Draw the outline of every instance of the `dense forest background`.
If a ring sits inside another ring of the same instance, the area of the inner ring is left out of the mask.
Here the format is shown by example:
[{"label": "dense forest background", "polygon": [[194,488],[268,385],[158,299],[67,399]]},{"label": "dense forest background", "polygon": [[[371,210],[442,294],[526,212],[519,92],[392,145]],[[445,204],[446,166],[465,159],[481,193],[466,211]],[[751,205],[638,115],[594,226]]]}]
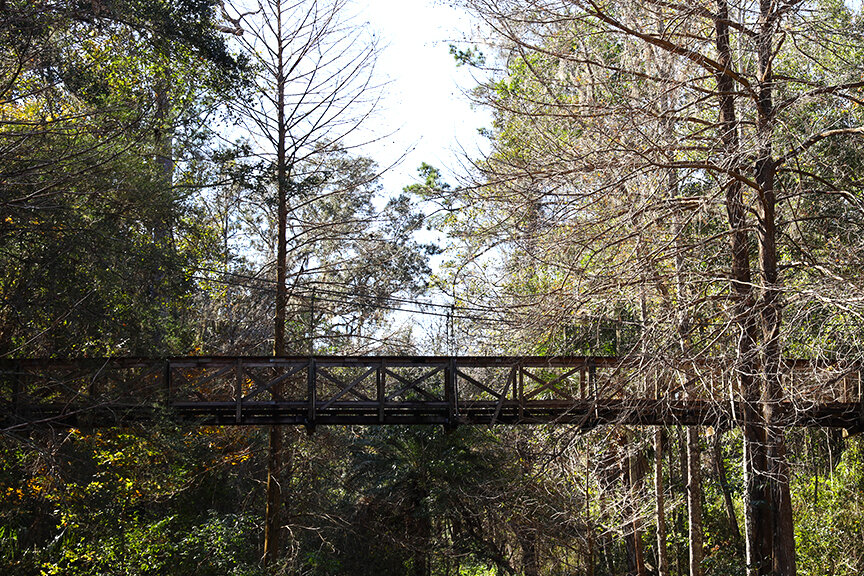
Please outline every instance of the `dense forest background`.
[{"label": "dense forest background", "polygon": [[[494,114],[486,157],[466,159],[464,172],[449,178],[425,163],[403,190],[384,190],[377,161],[364,155],[363,130],[387,86],[375,72],[376,41],[341,0],[0,0],[0,354],[2,358],[276,354],[502,354],[629,356],[642,358],[646,375],[659,366],[678,371],[684,397],[700,383],[685,367],[690,360],[717,358],[726,367],[731,396],[751,406],[740,427],[604,427],[587,432],[563,426],[320,428],[311,436],[301,430],[181,426],[171,421],[102,430],[52,428],[0,430],[0,569],[4,574],[613,575],[848,575],[864,573],[864,445],[855,430],[783,429],[772,420],[771,403],[799,394],[782,381],[782,362],[793,357],[860,367],[864,337],[864,146],[864,25],[860,8],[837,0],[735,1],[463,0],[484,28],[476,46],[451,46],[454,63],[480,71],[472,97]],[[400,310],[417,301],[424,319],[411,325]],[[442,233],[440,246],[417,239],[427,226]]]}]

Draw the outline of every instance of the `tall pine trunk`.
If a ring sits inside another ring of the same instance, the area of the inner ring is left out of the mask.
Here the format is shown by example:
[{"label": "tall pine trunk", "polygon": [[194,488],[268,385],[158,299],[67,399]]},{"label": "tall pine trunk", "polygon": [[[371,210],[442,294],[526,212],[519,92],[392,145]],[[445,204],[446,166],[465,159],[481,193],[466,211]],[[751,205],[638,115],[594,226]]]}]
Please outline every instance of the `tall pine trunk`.
[{"label": "tall pine trunk", "polygon": [[[173,195],[174,157],[174,130],[171,117],[171,93],[172,89],[170,69],[166,67],[159,72],[155,88],[156,107],[155,111],[154,144],[155,151],[154,160],[159,169],[159,178],[164,189],[159,192],[165,195]],[[160,304],[158,314],[160,325],[156,331],[153,345],[159,354],[169,353],[165,336],[170,316],[169,308],[164,301],[166,296],[163,287],[165,280],[165,274],[160,268],[153,273],[149,291],[152,299]],[[153,223],[153,240],[162,251],[174,245],[173,197],[162,202],[163,207],[169,208],[163,213],[159,214],[157,221]],[[167,48],[162,48],[169,54]]]}]

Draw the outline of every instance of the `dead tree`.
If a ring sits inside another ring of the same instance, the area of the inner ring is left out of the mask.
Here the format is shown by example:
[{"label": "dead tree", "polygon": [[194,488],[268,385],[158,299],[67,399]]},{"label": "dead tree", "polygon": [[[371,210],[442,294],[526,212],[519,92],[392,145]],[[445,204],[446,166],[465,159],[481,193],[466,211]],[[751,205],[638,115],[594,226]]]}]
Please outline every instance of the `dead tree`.
[{"label": "dead tree", "polygon": [[[238,113],[252,136],[258,155],[271,167],[273,192],[277,204],[274,265],[276,280],[273,352],[277,357],[289,353],[285,336],[286,332],[288,293],[288,222],[294,201],[292,193],[300,176],[295,169],[303,162],[344,141],[369,114],[371,103],[364,100],[372,86],[371,82],[376,46],[373,41],[364,41],[359,29],[344,20],[344,0],[259,0],[256,9],[227,17],[244,32],[238,38],[257,70],[251,95],[239,100]],[[265,564],[272,564],[279,558],[283,499],[280,475],[283,474],[284,445],[283,430],[271,426],[268,464],[267,503],[265,534]]]}]

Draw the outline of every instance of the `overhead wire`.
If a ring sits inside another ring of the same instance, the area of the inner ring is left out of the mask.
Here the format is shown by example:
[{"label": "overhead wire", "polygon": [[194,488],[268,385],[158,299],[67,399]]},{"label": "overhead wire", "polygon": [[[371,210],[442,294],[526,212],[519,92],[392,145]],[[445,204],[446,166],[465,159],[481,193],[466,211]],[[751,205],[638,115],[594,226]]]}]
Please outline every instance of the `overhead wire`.
[{"label": "overhead wire", "polygon": [[[358,299],[367,299],[382,308],[393,310],[439,317],[447,317],[453,308],[463,313],[453,318],[469,320],[491,320],[488,316],[465,315],[465,311],[479,314],[502,315],[520,308],[530,308],[535,304],[516,304],[505,307],[469,305],[457,305],[450,303],[441,303],[391,296],[370,295],[364,296],[349,292],[334,290],[322,287],[322,285],[333,284],[316,280],[312,280],[313,287],[306,286],[293,289],[294,293],[301,292],[305,294],[326,294],[337,298],[342,297],[347,300],[332,300],[333,303],[356,304]],[[234,272],[201,267],[196,268],[201,272],[222,275],[253,282],[265,284],[272,287],[258,286],[215,278],[211,276],[192,276],[197,280],[214,282],[227,285],[235,285],[275,294],[276,288],[276,281],[270,279]],[[447,312],[436,312],[425,310],[408,310],[401,307],[380,305],[382,301],[419,307],[441,309]]]},{"label": "overhead wire", "polygon": [[[359,296],[345,292],[341,292],[320,288],[305,288],[299,290],[294,288],[293,293],[302,292],[305,296],[314,293],[319,301],[335,304],[358,306],[358,300],[367,300],[369,304],[385,310],[436,317],[475,321],[485,321],[496,320],[487,316],[460,314],[455,315],[450,313],[418,309],[411,309],[386,302],[392,302],[419,307],[429,307],[451,309],[451,305],[445,305],[386,296]],[[199,281],[212,282],[229,286],[236,286],[259,292],[275,294],[276,290],[275,286],[262,286],[248,283],[226,280],[205,276],[199,276],[193,275],[192,278]],[[272,281],[248,277],[245,279],[272,285]],[[330,297],[321,297],[322,293]],[[478,309],[472,311],[484,311]],[[465,310],[472,310],[470,307]],[[344,298],[336,298],[340,296]]]}]

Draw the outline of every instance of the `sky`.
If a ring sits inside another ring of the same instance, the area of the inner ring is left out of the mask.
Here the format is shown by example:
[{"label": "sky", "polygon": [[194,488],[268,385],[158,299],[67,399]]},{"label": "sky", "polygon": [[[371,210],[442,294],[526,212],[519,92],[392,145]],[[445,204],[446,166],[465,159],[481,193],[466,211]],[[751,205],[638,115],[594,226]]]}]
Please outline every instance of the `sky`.
[{"label": "sky", "polygon": [[[465,11],[439,0],[354,0],[362,21],[374,31],[381,47],[376,66],[379,77],[388,82],[378,111],[367,127],[384,138],[379,142],[363,147],[362,154],[372,157],[383,167],[399,160],[397,165],[385,172],[381,179],[385,197],[399,193],[403,187],[418,181],[417,169],[423,161],[442,170],[445,181],[455,184],[465,154],[478,158],[486,141],[478,135],[478,129],[491,126],[491,113],[481,109],[473,109],[466,93],[477,85],[476,71],[464,66],[458,67],[448,48],[452,44],[464,49],[472,44],[471,39],[476,37],[476,25]],[[441,352],[440,348],[433,345],[443,318],[397,312],[394,318],[396,325],[410,324],[416,327],[415,337],[431,350]],[[446,240],[438,233],[427,231],[418,234],[417,240],[445,244]],[[430,264],[437,271],[441,256],[436,256]],[[441,304],[440,298],[432,299]]]},{"label": "sky", "polygon": [[417,169],[423,161],[443,169],[446,175],[458,171],[460,146],[476,158],[483,143],[476,130],[490,125],[491,117],[487,111],[473,110],[465,93],[478,84],[467,66],[458,67],[449,50],[450,43],[464,48],[470,44],[474,25],[467,13],[440,0],[354,0],[360,17],[377,35],[381,47],[376,68],[381,78],[388,81],[379,110],[367,128],[374,131],[379,137],[392,134],[364,149],[363,153],[375,159],[382,166],[387,166],[407,153],[399,165],[388,171],[381,180],[387,193],[397,193],[402,187],[417,181]]}]

